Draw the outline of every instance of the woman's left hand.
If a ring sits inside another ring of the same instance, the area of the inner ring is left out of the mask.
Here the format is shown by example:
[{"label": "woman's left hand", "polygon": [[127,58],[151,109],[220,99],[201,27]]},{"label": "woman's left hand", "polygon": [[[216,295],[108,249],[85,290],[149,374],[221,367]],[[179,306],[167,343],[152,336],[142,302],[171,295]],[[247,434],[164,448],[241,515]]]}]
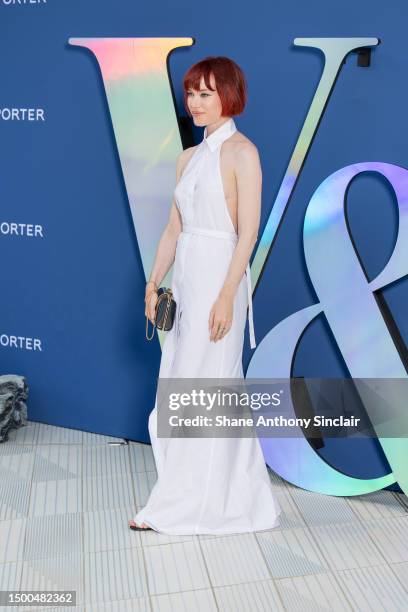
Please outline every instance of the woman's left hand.
[{"label": "woman's left hand", "polygon": [[222,339],[228,332],[232,325],[233,315],[233,296],[228,294],[220,294],[214,304],[210,312],[209,321],[210,341],[215,341]]}]

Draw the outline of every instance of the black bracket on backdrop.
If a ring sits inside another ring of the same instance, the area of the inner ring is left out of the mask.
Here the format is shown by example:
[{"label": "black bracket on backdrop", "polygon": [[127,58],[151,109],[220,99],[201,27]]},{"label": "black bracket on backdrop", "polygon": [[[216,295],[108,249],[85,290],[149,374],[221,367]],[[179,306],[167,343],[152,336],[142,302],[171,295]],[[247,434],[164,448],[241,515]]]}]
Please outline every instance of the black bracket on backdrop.
[{"label": "black bracket on backdrop", "polygon": [[[371,59],[372,47],[361,47],[350,52],[357,54],[357,65],[360,67],[369,67],[371,64]],[[343,60],[343,64],[345,64],[347,59],[347,55]],[[381,39],[378,38],[378,44],[381,44]]]},{"label": "black bracket on backdrop", "polygon": [[[357,65],[361,67],[369,67],[371,63],[371,48],[366,47],[362,47],[356,50],[349,52],[357,54]],[[343,60],[343,64],[345,64],[348,58],[348,54]]]},{"label": "black bracket on backdrop", "polygon": [[357,51],[358,58],[357,59],[357,65],[361,67],[369,67],[371,62],[371,48],[362,48]]}]

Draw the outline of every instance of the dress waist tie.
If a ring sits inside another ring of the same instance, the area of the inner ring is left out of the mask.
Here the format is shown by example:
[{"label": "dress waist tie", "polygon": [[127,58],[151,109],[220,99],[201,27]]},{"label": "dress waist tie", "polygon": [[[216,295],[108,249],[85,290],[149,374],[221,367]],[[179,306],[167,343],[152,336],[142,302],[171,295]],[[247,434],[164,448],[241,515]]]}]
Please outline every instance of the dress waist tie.
[{"label": "dress waist tie", "polygon": [[[187,224],[183,225],[182,233],[188,233],[230,240],[235,243],[238,241],[238,236],[235,232],[231,232],[220,230],[202,228]],[[252,292],[251,275],[250,266],[248,262],[245,270],[247,281],[248,307],[248,317],[249,325],[250,345],[251,349],[256,348],[256,343],[254,329],[253,313]]]}]

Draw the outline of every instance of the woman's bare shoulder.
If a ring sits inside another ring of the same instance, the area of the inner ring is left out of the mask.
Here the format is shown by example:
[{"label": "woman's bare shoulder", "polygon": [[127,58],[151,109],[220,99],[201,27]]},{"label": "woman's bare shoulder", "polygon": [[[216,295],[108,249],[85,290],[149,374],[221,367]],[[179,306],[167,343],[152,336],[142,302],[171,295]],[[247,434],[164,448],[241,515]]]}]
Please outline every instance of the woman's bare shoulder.
[{"label": "woman's bare shoulder", "polygon": [[236,164],[244,164],[252,163],[250,164],[260,165],[260,158],[257,146],[246,136],[237,130],[226,142],[229,144],[229,149],[232,158]]},{"label": "woman's bare shoulder", "polygon": [[255,156],[255,157],[259,155],[257,146],[246,136],[238,130],[226,141],[230,146],[231,152],[234,154],[242,154],[251,156]]},{"label": "woman's bare shoulder", "polygon": [[189,147],[183,150],[182,150],[177,159],[177,166],[180,172],[182,172],[199,145],[194,145],[196,146]]},{"label": "woman's bare shoulder", "polygon": [[177,184],[180,179],[188,163],[198,146],[196,145],[183,150],[178,156],[176,162],[176,178]]}]

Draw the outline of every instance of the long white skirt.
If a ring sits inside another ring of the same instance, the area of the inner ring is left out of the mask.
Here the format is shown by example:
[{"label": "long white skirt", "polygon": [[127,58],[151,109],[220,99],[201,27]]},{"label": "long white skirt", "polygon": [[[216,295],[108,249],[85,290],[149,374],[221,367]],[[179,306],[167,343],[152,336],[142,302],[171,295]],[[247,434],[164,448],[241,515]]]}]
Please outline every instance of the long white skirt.
[{"label": "long white skirt", "polygon": [[[156,404],[149,417],[149,430],[158,476],[147,503],[133,519],[139,525],[143,522],[159,532],[167,534],[224,534],[248,532],[270,529],[279,525],[280,506],[273,491],[258,438],[162,438],[157,436],[157,395]],[[215,378],[243,378],[242,355],[248,301],[245,274],[234,297],[233,324],[228,333],[218,342],[210,342],[208,323],[210,310],[223,284],[235,246],[227,241],[198,235],[181,233],[177,245],[172,280],[172,288],[177,305],[176,319],[172,329],[166,333],[160,366],[159,378]]]}]

